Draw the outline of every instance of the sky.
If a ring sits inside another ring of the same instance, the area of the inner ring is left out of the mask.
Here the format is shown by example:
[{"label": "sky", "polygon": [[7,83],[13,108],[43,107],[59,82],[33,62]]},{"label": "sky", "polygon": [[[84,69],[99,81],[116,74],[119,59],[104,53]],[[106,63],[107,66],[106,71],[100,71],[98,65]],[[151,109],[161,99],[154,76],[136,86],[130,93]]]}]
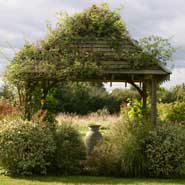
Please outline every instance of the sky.
[{"label": "sky", "polygon": [[[171,80],[163,85],[168,88],[185,82],[185,0],[103,0],[105,1],[97,0],[26,0],[0,0],[0,67],[2,72],[7,64],[7,56],[10,60],[14,55],[24,45],[25,41],[36,42],[36,41],[45,37],[47,33],[47,29],[46,25],[49,23],[54,27],[57,22],[57,12],[64,11],[70,15],[83,10],[93,4],[99,4],[105,2],[109,4],[112,9],[122,7],[121,15],[126,24],[128,30],[132,38],[137,39],[153,35],[161,36],[165,38],[170,38],[170,42],[178,49],[173,58],[175,66],[172,70]],[[113,88],[120,87],[120,84],[113,84]]]}]

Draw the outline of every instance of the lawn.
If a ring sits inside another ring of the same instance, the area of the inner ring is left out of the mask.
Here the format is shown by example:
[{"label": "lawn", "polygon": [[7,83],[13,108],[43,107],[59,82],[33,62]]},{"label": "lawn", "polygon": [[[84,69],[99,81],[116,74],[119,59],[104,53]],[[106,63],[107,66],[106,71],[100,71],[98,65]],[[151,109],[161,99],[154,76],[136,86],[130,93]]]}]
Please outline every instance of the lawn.
[{"label": "lawn", "polygon": [[97,184],[101,184],[105,185],[108,184],[108,185],[112,184],[116,184],[116,185],[120,184],[137,185],[180,185],[185,184],[185,180],[164,180],[144,179],[127,179],[119,178],[99,177],[79,177],[81,176],[75,177],[42,177],[22,178],[17,178],[2,176],[0,176],[0,185],[63,185],[67,184],[69,185],[82,184],[86,185]]}]

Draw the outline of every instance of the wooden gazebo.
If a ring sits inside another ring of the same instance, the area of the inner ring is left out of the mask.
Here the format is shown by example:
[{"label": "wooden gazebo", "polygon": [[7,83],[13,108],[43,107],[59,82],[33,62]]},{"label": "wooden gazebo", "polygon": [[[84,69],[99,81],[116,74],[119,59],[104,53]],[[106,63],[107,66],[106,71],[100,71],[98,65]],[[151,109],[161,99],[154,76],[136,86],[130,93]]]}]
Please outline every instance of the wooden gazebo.
[{"label": "wooden gazebo", "polygon": [[[137,89],[143,100],[143,107],[146,108],[147,90],[151,93],[151,121],[154,127],[156,125],[157,109],[156,107],[157,101],[156,97],[157,85],[169,79],[171,72],[158,61],[156,57],[152,57],[149,53],[143,51],[137,42],[131,39],[125,26],[119,15],[107,7],[103,6],[98,7],[94,5],[93,6],[80,14],[75,15],[71,17],[67,17],[64,22],[60,23],[56,29],[52,31],[48,37],[37,44],[25,45],[14,58],[13,61],[8,70],[8,74],[9,78],[19,90],[21,96],[26,98],[25,103],[33,100],[32,94],[34,90],[37,91],[39,86],[40,90],[40,94],[43,94],[42,98],[45,99],[50,88],[57,83],[61,81],[81,81],[120,82],[130,83],[132,85]],[[25,105],[28,113],[30,104],[26,103]],[[140,82],[140,86],[136,85]]]}]

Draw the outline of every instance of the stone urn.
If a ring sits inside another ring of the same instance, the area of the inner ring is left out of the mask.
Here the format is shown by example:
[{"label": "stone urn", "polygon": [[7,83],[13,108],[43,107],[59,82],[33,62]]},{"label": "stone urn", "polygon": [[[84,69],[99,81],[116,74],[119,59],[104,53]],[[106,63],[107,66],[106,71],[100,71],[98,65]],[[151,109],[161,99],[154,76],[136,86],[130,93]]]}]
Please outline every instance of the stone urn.
[{"label": "stone urn", "polygon": [[85,142],[87,149],[87,154],[90,155],[91,155],[94,150],[94,148],[97,143],[98,142],[102,140],[102,135],[99,131],[100,125],[89,125],[88,127],[89,129],[87,133],[85,138]]}]

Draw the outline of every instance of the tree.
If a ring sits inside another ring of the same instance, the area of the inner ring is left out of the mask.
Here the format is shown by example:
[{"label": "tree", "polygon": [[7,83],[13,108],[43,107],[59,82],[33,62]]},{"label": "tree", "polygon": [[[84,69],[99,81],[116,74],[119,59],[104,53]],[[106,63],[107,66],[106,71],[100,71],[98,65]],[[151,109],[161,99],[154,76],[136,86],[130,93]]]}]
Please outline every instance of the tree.
[{"label": "tree", "polygon": [[145,52],[152,56],[152,58],[156,59],[164,65],[170,67],[172,67],[173,66],[171,62],[172,62],[172,56],[175,51],[175,49],[171,44],[169,41],[169,39],[163,38],[159,36],[157,36],[151,35],[153,36],[145,37],[139,40],[139,45],[143,50],[143,52]]}]

